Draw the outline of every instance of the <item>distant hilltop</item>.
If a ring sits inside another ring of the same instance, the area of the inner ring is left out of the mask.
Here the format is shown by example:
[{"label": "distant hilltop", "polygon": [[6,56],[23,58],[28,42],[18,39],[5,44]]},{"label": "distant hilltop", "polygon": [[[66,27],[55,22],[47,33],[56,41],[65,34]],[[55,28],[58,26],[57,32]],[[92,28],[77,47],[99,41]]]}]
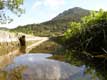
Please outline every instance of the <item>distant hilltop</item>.
[{"label": "distant hilltop", "polygon": [[39,36],[51,36],[63,34],[63,32],[67,29],[69,25],[68,26],[69,22],[75,21],[78,22],[82,19],[81,18],[90,14],[90,11],[88,10],[77,7],[75,7],[67,10],[66,10],[58,15],[54,18],[52,20],[48,21],[38,24],[30,24],[23,26],[18,26],[17,28],[10,30],[12,31],[16,31],[25,33],[29,34],[33,34]]}]

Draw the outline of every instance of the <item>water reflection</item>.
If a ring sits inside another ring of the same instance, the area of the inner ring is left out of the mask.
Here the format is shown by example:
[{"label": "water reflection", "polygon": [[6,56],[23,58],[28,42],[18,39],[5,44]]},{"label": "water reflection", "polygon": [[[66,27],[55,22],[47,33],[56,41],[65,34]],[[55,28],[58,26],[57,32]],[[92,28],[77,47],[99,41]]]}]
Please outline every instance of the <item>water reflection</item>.
[{"label": "water reflection", "polygon": [[[107,72],[104,67],[102,67],[96,64],[97,65],[93,65],[89,64],[91,62],[88,62],[88,65],[86,60],[84,61],[83,59],[81,60],[78,59],[73,55],[72,59],[70,61],[71,65],[67,63],[54,60],[46,59],[51,56],[53,55],[49,54],[44,54],[40,53],[38,54],[26,54],[19,56],[14,59],[12,64],[8,65],[4,70],[4,72],[3,70],[1,75],[0,73],[0,80],[106,80],[106,77],[105,77]],[[70,56],[72,56],[71,54]],[[76,67],[77,66],[79,67]]]},{"label": "water reflection", "polygon": [[48,54],[26,54],[21,56],[20,56],[14,59],[14,63],[13,63],[7,67],[6,66],[5,71],[9,72],[8,73],[7,76],[7,80],[72,80],[70,79],[71,77],[69,76],[72,76],[80,72],[81,72],[81,68],[71,65],[67,63],[61,62],[59,61],[46,59],[46,57],[50,57],[52,55]]},{"label": "water reflection", "polygon": [[81,71],[81,72],[74,75],[70,77],[71,79],[72,80],[100,80],[99,76],[100,77],[101,76],[96,75],[96,71],[94,69],[90,68],[88,69],[90,69],[89,72],[87,72],[88,70],[86,66],[85,65],[81,66],[83,67],[83,71]]},{"label": "water reflection", "polygon": [[67,57],[67,61],[71,64],[82,68],[83,70],[79,73],[76,74],[72,76],[72,80],[107,80],[107,63],[106,65],[107,61],[107,60],[104,60],[104,61],[100,59],[96,59],[88,58],[87,57],[83,55],[81,56],[77,53],[71,52],[73,51],[69,51],[65,54],[67,54],[66,57]]},{"label": "water reflection", "polygon": [[20,63],[24,62],[25,65],[26,61],[28,64],[29,61],[33,62],[34,61],[35,62],[37,60],[45,59],[52,56],[52,54],[48,54],[44,53],[45,54],[41,53],[35,54],[31,53],[29,54],[25,54],[15,58],[14,61],[14,62],[19,64]]}]

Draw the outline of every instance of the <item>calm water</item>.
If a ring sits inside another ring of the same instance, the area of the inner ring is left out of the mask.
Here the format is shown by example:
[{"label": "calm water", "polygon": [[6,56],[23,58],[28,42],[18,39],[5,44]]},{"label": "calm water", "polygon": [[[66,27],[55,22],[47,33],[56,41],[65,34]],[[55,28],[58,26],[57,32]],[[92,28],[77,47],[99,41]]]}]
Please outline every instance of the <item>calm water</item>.
[{"label": "calm water", "polygon": [[[18,57],[15,58],[12,64],[8,65],[5,69],[8,73],[7,78],[7,80],[14,80],[16,78],[20,78],[16,80],[71,80],[72,76],[76,74],[81,72],[82,69],[78,67],[71,65],[67,63],[62,62],[54,60],[47,59],[47,57],[53,56],[50,54],[42,54],[38,53],[40,54],[28,54],[22,55]],[[21,77],[16,77],[19,76]]]},{"label": "calm water", "polygon": [[10,65],[9,65],[4,69],[5,71],[6,78],[2,80],[104,80],[104,79],[96,70],[96,69],[86,65],[86,64],[78,62],[77,60],[73,59],[72,58],[71,64],[70,64],[63,62],[55,60],[49,59],[47,58],[53,55],[49,54],[44,54],[41,53],[37,54],[26,54],[16,57]]}]

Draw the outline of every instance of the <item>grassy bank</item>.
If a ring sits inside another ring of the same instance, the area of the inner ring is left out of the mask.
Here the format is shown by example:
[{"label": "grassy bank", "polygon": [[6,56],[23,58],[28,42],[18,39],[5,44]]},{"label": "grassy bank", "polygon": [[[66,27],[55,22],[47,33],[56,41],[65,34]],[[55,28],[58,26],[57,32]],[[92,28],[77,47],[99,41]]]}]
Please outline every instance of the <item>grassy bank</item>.
[{"label": "grassy bank", "polygon": [[15,50],[19,48],[18,42],[16,41],[14,42],[1,42],[0,45],[0,56],[4,55]]},{"label": "grassy bank", "polygon": [[[8,53],[20,48],[19,42],[17,41],[14,41],[10,42],[1,42],[0,45],[0,56],[7,54],[8,54]],[[26,46],[32,45],[34,43],[38,42],[38,40],[34,41],[28,41],[26,42]]]},{"label": "grassy bank", "polygon": [[51,53],[55,51],[56,51],[59,46],[58,44],[53,41],[49,40],[50,41],[47,41],[34,48],[29,52],[32,53]]},{"label": "grassy bank", "polygon": [[48,53],[53,54],[53,56],[48,59],[53,59],[62,61],[66,60],[64,59],[64,55],[61,54],[61,51],[62,47],[61,49],[62,46],[56,42],[56,41],[55,37],[54,40],[49,40],[45,42],[34,48],[29,52],[32,53],[45,53],[43,54]]}]

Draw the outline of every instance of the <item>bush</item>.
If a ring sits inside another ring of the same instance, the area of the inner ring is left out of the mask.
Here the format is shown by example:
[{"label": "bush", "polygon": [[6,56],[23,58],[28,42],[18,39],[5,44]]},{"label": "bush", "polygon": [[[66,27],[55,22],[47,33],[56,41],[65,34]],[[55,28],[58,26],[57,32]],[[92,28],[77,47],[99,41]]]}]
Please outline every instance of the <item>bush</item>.
[{"label": "bush", "polygon": [[80,23],[74,22],[73,21],[70,25],[70,27],[65,33],[65,42],[64,44],[68,45],[65,47],[70,48],[77,50],[82,51],[84,50],[88,52],[99,52],[103,53],[106,52],[107,46],[107,12],[106,12],[101,9],[102,10],[100,10],[97,12],[91,12],[91,15],[87,16],[86,16],[83,18],[82,18]]}]

